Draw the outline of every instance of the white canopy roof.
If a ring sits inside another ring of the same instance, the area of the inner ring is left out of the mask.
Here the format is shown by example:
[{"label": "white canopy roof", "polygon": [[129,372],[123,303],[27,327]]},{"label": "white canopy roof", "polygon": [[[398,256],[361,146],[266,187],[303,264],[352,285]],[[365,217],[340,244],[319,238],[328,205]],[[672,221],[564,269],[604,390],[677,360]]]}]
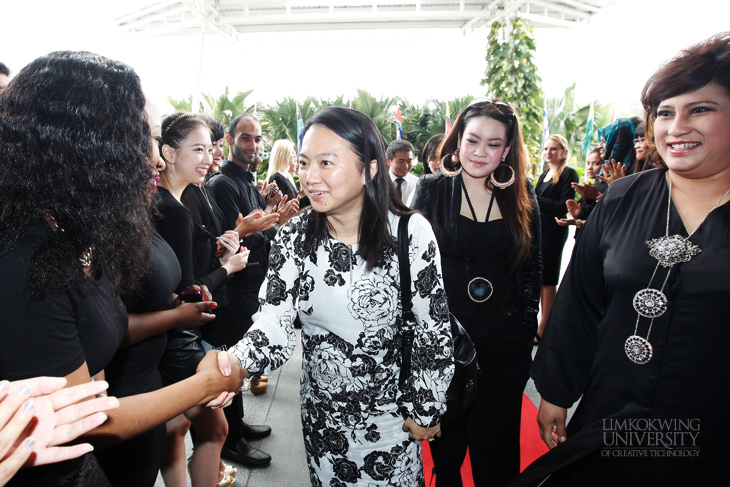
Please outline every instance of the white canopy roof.
[{"label": "white canopy roof", "polygon": [[446,28],[461,29],[464,35],[489,25],[494,21],[518,14],[535,27],[569,27],[578,23],[585,23],[602,8],[613,3],[613,0],[424,0],[218,0],[164,0],[118,18],[117,24],[127,32],[148,35],[173,35],[217,33],[236,43],[247,33],[328,30],[428,28]]}]

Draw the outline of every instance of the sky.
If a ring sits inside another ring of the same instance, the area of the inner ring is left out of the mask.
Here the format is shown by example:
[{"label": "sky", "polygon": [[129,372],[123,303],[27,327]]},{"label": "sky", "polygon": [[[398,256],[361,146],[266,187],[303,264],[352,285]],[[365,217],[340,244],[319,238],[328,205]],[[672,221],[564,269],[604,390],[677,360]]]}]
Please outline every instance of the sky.
[{"label": "sky", "polygon": [[[261,102],[268,105],[287,97],[301,100],[308,96],[326,99],[354,96],[360,88],[379,98],[399,96],[416,105],[431,99],[447,100],[468,95],[483,96],[486,90],[480,84],[485,68],[487,29],[464,36],[457,30],[422,30],[404,29],[338,32],[308,32],[243,35],[240,47],[215,35],[205,36],[199,88],[203,92],[218,96],[228,87],[231,93],[254,90],[245,103]],[[575,81],[577,101],[611,103],[624,110],[639,110],[638,99],[644,82],[662,63],[683,48],[729,28],[730,9],[725,0],[617,0],[585,24],[565,29],[535,29],[537,49],[534,57],[546,96],[558,97]],[[3,23],[0,59],[15,72],[35,58],[53,50],[88,50],[129,63],[139,73],[148,96],[164,112],[171,110],[167,96],[178,99],[190,96],[198,87],[201,38],[197,36],[144,37],[125,34],[115,24],[113,19],[151,1],[131,0],[116,2],[109,0],[0,0]]]}]

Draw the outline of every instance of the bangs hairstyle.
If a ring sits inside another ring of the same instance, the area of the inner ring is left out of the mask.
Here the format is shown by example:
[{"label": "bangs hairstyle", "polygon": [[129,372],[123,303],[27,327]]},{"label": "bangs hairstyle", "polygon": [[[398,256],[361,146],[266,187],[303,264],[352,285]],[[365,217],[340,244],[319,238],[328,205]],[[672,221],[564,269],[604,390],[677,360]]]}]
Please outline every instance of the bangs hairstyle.
[{"label": "bangs hairstyle", "polygon": [[[513,242],[508,260],[508,268],[510,272],[515,270],[529,257],[533,238],[530,226],[534,203],[528,186],[532,184],[527,177],[530,165],[522,134],[519,116],[514,108],[503,101],[495,99],[482,101],[476,100],[460,113],[448,134],[435,154],[439,159],[456,151],[459,147],[465,128],[469,121],[477,117],[486,117],[498,121],[507,127],[507,145],[510,149],[503,163],[514,169],[515,183],[505,189],[493,188],[490,178],[485,179],[485,187],[493,192]],[[496,176],[498,180],[505,180],[509,175],[508,169],[498,168]],[[446,166],[451,170],[455,168]]]},{"label": "bangs hairstyle", "polygon": [[[394,185],[387,174],[389,170],[385,158],[385,148],[381,134],[372,120],[362,113],[353,109],[341,107],[329,107],[320,111],[308,120],[304,128],[303,137],[316,124],[327,128],[348,142],[351,149],[358,155],[358,163],[365,176],[364,199],[359,224],[359,254],[366,262],[368,271],[385,265],[386,257],[398,249],[389,229],[389,212],[402,216],[413,212],[401,202]],[[303,247],[309,251],[324,243],[330,234],[331,228],[324,214],[312,210],[307,214]],[[370,163],[374,159],[377,164],[377,172],[372,175]]]},{"label": "bangs hairstyle", "polygon": [[656,119],[658,108],[662,101],[686,93],[698,90],[713,82],[721,86],[725,90],[726,95],[730,96],[730,32],[722,32],[702,42],[683,50],[676,56],[664,64],[647,81],[642,91],[641,99],[645,112],[647,136],[653,136],[653,125]]},{"label": "bangs hairstyle", "polygon": [[21,70],[0,98],[0,254],[14,247],[27,226],[45,222],[39,212],[46,209],[64,231],[50,232],[45,240],[37,243],[30,262],[29,290],[33,297],[40,298],[49,292],[68,289],[85,278],[78,260],[87,247],[93,247],[91,267],[95,274],[102,270],[118,294],[124,296],[135,292],[147,265],[152,232],[147,209],[151,199],[149,159],[152,141],[145,111],[146,102],[138,76],[130,66],[92,53],[64,51],[51,53],[33,61]]}]

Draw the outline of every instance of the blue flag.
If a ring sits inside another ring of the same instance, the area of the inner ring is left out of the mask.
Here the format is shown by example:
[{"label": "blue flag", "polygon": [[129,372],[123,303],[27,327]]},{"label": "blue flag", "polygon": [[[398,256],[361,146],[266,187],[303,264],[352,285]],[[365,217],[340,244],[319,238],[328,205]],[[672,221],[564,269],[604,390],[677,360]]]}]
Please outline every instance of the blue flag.
[{"label": "blue flag", "polygon": [[298,153],[301,152],[303,136],[304,125],[301,112],[297,103],[296,107],[297,125]]}]

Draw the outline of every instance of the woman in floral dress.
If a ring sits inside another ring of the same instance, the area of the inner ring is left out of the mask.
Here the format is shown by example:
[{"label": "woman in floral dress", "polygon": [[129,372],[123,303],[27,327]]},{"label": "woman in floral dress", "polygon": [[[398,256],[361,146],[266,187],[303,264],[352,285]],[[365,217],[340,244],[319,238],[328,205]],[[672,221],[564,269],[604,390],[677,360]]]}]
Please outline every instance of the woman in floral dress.
[{"label": "woman in floral dress", "polygon": [[362,113],[338,106],[323,110],[308,121],[299,158],[299,178],[314,209],[282,226],[271,250],[270,267],[259,297],[261,308],[243,339],[230,350],[253,375],[268,373],[286,363],[295,348],[294,320],[298,312],[302,323],[303,366],[301,387],[303,432],[313,486],[420,486],[424,484],[420,442],[440,435],[440,417],[445,409],[445,393],[453,374],[453,357],[448,310],[441,276],[440,257],[432,228],[422,216],[413,214],[409,223],[413,310],[417,320],[409,385],[404,391],[399,388],[400,348],[397,319],[401,314],[396,230],[400,217],[411,212],[399,200],[387,173],[382,139],[374,123]]}]

